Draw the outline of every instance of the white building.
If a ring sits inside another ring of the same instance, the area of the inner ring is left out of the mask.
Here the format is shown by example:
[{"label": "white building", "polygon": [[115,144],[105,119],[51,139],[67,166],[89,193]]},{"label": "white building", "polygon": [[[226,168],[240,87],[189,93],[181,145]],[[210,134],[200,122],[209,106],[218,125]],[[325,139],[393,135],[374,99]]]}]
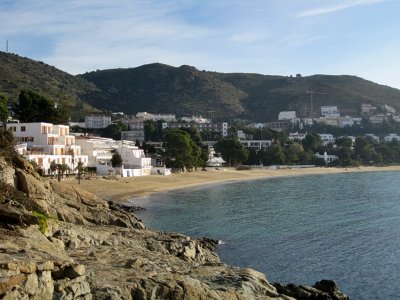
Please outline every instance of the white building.
[{"label": "white building", "polygon": [[354,119],[352,117],[346,116],[344,117],[339,117],[338,120],[338,126],[342,128],[345,127],[350,127],[354,125]]},{"label": "white building", "polygon": [[289,133],[289,135],[288,139],[292,141],[300,141],[304,140],[307,134],[308,133],[300,133],[297,132],[293,133]]},{"label": "white building", "polygon": [[393,115],[392,117],[393,121],[399,123],[400,121],[400,116],[398,115]]},{"label": "white building", "polygon": [[251,128],[259,129],[266,128],[266,124],[264,123],[251,123],[253,124],[249,124],[248,127]]},{"label": "white building", "polygon": [[225,162],[222,157],[216,155],[215,151],[213,147],[210,147],[209,156],[209,158],[206,164],[209,167],[222,167]]},{"label": "white building", "polygon": [[311,118],[302,118],[302,122],[303,122],[305,126],[313,126],[313,119]]},{"label": "white building", "polygon": [[317,152],[315,155],[316,158],[322,159],[324,160],[326,164],[328,164],[338,159],[338,156],[334,155],[328,155],[326,151],[325,151],[323,155],[322,155]]},{"label": "white building", "polygon": [[80,146],[82,154],[88,155],[88,167],[96,167],[98,175],[108,175],[111,164],[110,162],[114,151],[118,148],[118,144],[113,139],[89,136],[77,136],[76,139],[76,144]]},{"label": "white building", "polygon": [[362,123],[362,118],[360,117],[354,117],[353,120],[354,125],[361,125]]},{"label": "white building", "polygon": [[155,114],[144,112],[139,112],[136,114],[136,118],[143,119],[144,121],[146,120],[161,121],[170,122],[174,122],[176,121],[176,117],[175,114]]},{"label": "white building", "polygon": [[119,170],[115,170],[114,175],[120,175],[124,177],[142,176],[151,175],[151,168],[152,170],[151,162],[151,158],[146,157],[143,150],[135,146],[122,144],[117,150],[123,160],[123,164]]},{"label": "white building", "polygon": [[384,137],[384,141],[389,142],[396,140],[394,141],[400,141],[400,136],[396,134],[388,134],[388,135]]},{"label": "white building", "polygon": [[189,128],[196,128],[201,132],[217,132],[221,133],[222,137],[224,137],[228,136],[228,124],[227,122],[219,123],[195,123],[177,122],[165,123],[167,122],[163,123],[162,124],[162,129],[166,129],[168,128],[172,129]]},{"label": "white building", "polygon": [[288,120],[296,119],[296,111],[281,111],[280,113],[279,111],[278,119],[279,121]]},{"label": "white building", "polygon": [[192,116],[190,117],[183,117],[182,116],[181,121],[186,122],[201,123],[205,124],[203,123],[210,123],[212,122],[208,119],[204,118],[200,116]]},{"label": "white building", "polygon": [[39,167],[44,171],[44,174],[51,174],[50,165],[53,162],[57,164],[66,164],[73,171],[76,167],[78,162],[82,162],[84,166],[87,166],[88,161],[88,157],[82,154],[80,146],[75,144],[75,136],[69,134],[69,126],[63,125],[54,125],[50,123],[39,122],[37,123],[17,123],[7,124],[7,129],[11,129],[17,144],[26,144],[26,147],[18,147],[20,152],[27,160],[36,162]]},{"label": "white building", "polygon": [[392,107],[388,105],[382,105],[381,108],[381,110],[387,113],[391,114],[395,114],[396,112],[396,110]]},{"label": "white building", "polygon": [[316,118],[313,120],[317,123],[320,123],[331,126],[338,126],[338,118],[324,117],[318,117],[320,118]]},{"label": "white building", "polygon": [[338,110],[337,106],[321,106],[321,115],[328,118],[336,118],[340,116],[339,110]]},{"label": "white building", "polygon": [[[96,167],[97,173],[100,175],[118,175],[124,177],[143,176],[151,174],[151,158],[146,157],[143,150],[135,146],[133,142],[129,141],[116,141],[112,139],[97,137],[78,137],[77,142],[82,148],[82,152],[88,155],[89,166]],[[121,167],[113,168],[111,162],[112,157],[115,152],[119,153],[123,162]]]},{"label": "white building", "polygon": [[333,144],[335,143],[335,139],[332,134],[317,134],[319,135],[323,145],[325,146],[329,144]]},{"label": "white building", "polygon": [[93,116],[86,116],[85,119],[85,127],[87,128],[96,129],[100,129],[108,127],[111,123],[111,117],[105,116],[97,116],[91,115]]},{"label": "white building", "polygon": [[361,104],[361,113],[364,115],[370,115],[376,112],[377,108],[377,107],[370,104]]},{"label": "white building", "polygon": [[262,150],[266,150],[272,144],[272,140],[240,140],[240,143],[245,147],[249,149],[252,149],[257,151]]},{"label": "white building", "polygon": [[121,140],[126,140],[135,142],[138,141],[141,143],[143,142],[145,138],[144,134],[144,130],[131,130],[127,131],[122,131],[121,134]]},{"label": "white building", "polygon": [[369,118],[369,122],[373,124],[382,124],[387,120],[388,116],[384,114],[376,114],[378,115],[374,115],[370,117]]}]

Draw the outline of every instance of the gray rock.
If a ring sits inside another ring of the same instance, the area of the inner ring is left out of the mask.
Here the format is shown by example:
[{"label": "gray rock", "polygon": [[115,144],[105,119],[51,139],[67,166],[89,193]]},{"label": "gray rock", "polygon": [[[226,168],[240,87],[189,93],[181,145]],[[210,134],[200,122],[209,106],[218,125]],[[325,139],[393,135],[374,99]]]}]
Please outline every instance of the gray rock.
[{"label": "gray rock", "polygon": [[28,295],[34,295],[38,292],[39,282],[36,273],[32,273],[34,274],[29,274],[25,283],[24,289],[25,291]]}]

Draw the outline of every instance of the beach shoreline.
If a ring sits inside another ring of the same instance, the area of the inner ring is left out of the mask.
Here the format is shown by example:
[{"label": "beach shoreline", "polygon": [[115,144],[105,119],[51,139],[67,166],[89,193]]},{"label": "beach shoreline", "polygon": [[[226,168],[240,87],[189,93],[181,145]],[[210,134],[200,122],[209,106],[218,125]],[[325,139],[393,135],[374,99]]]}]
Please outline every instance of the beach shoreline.
[{"label": "beach shoreline", "polygon": [[81,184],[78,184],[78,180],[74,178],[68,178],[64,180],[69,184],[78,187],[94,194],[106,200],[122,203],[127,203],[134,199],[136,205],[140,202],[140,198],[163,192],[209,185],[249,180],[312,175],[322,175],[344,173],[373,172],[396,171],[400,171],[400,166],[392,166],[378,167],[362,166],[364,167],[344,168],[327,168],[323,167],[301,168],[270,169],[266,168],[261,169],[241,170],[237,170],[233,168],[208,168],[206,172],[201,170],[192,172],[188,172],[166,176],[156,175],[126,178],[113,176],[93,176],[81,180]]}]

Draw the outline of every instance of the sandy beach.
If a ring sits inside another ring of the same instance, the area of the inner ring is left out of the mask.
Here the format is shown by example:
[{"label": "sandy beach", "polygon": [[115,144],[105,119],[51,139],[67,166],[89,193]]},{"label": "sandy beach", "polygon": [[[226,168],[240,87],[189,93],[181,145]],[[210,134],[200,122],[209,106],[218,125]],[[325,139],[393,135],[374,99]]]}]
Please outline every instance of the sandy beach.
[{"label": "sandy beach", "polygon": [[201,185],[214,184],[233,181],[290,176],[297,176],[321,174],[331,174],[349,172],[400,171],[400,166],[390,166],[388,167],[368,167],[346,168],[323,168],[319,167],[298,169],[281,169],[275,170],[267,169],[237,170],[233,168],[209,168],[205,171],[186,172],[179,174],[173,174],[169,176],[164,176],[156,175],[130,178],[94,176],[81,180],[80,186],[77,179],[73,178],[64,179],[64,182],[79,187],[107,200],[121,202],[125,202],[133,198],[141,197],[156,193],[178,189],[194,187]]}]

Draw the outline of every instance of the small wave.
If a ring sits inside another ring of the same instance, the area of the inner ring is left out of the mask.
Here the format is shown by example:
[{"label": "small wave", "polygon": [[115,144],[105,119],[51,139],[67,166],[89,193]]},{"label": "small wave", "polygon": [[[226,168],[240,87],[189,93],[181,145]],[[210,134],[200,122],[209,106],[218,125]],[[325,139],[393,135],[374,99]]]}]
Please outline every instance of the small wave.
[{"label": "small wave", "polygon": [[218,245],[225,245],[226,243],[227,242],[221,241],[223,240],[218,240]]}]

